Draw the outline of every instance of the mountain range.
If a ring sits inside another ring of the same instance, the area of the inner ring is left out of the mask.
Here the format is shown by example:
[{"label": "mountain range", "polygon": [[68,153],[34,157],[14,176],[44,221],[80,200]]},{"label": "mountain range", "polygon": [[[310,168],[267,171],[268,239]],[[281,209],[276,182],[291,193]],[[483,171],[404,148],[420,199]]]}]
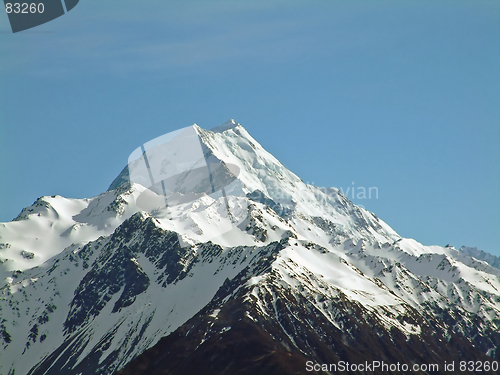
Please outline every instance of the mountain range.
[{"label": "mountain range", "polygon": [[[86,199],[74,199],[53,195],[39,198],[10,222],[0,224],[0,373],[8,375],[62,374],[67,375],[109,374],[293,374],[335,373],[343,368],[348,373],[498,373],[500,358],[500,258],[471,247],[425,246],[415,240],[401,237],[375,214],[353,204],[339,189],[309,186],[265,150],[241,125],[232,120],[209,131],[194,125],[184,130],[198,146],[209,173],[200,180],[189,180],[206,172],[204,168],[189,168],[162,180],[163,192],[170,191],[165,204],[158,183],[154,185],[151,169],[173,163],[186,144],[177,142],[168,147],[170,154],[160,154],[157,143],[141,149],[102,195]],[[137,166],[145,161],[152,184],[141,182]]]}]

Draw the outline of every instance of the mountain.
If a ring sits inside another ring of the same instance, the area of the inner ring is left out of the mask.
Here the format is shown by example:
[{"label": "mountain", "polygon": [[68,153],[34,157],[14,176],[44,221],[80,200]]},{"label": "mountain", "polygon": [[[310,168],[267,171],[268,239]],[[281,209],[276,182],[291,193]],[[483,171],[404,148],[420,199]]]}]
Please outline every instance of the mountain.
[{"label": "mountain", "polygon": [[[402,238],[374,214],[352,203],[338,189],[309,186],[268,153],[241,125],[232,120],[209,131],[194,125],[171,136],[144,145],[131,155],[128,165],[103,194],[89,199],[70,199],[57,196],[40,197],[32,206],[24,209],[14,221],[0,224],[0,347],[0,374],[33,374],[264,374],[335,373],[331,364],[372,365],[368,368],[350,367],[351,373],[401,373],[397,366],[420,366],[414,373],[448,373],[451,365],[465,374],[482,367],[483,373],[496,373],[500,358],[500,274],[497,258],[464,248],[425,246],[412,239]],[[176,160],[187,149],[202,156],[206,166]],[[186,164],[191,168],[167,172],[171,168]],[[170,144],[163,154],[162,142]]]},{"label": "mountain", "polygon": [[459,250],[464,253],[479,260],[485,261],[485,262],[498,269],[500,269],[500,258],[488,253],[481,250],[476,247],[470,247],[462,246]]}]

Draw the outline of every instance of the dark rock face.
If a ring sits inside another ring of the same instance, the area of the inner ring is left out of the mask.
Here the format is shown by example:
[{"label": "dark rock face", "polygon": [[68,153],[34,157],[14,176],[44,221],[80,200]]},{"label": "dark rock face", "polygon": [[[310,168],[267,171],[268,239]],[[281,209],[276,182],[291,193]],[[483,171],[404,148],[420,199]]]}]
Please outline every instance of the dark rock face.
[{"label": "dark rock face", "polygon": [[[283,287],[271,271],[259,289],[262,293],[257,296],[248,288],[237,287],[246,279],[243,275],[225,283],[211,302],[190,320],[120,370],[115,375],[203,374],[301,374],[336,373],[322,370],[322,365],[345,363],[355,364],[378,363],[423,366],[433,364],[439,367],[412,372],[419,374],[450,374],[443,365],[454,363],[457,370],[460,361],[490,362],[494,359],[484,354],[482,343],[485,337],[477,334],[475,338],[452,331],[457,320],[436,321],[432,313],[420,312],[406,305],[407,314],[399,318],[400,322],[420,325],[421,333],[409,336],[396,328],[387,329],[382,323],[380,314],[350,300],[341,294],[333,300],[324,300],[337,315],[337,325],[333,324],[314,304],[310,299],[292,292],[289,288]],[[365,374],[404,373],[400,371],[383,371],[372,366]],[[485,340],[498,342],[500,335],[494,332],[488,332],[493,336]],[[472,371],[456,371],[465,374],[476,373]],[[496,371],[484,371],[480,373],[494,374]],[[446,316],[446,311],[440,311],[442,316]],[[230,296],[226,304],[220,304]],[[360,371],[346,371],[354,374]]]},{"label": "dark rock face", "polygon": [[[197,256],[190,247],[180,247],[176,233],[162,230],[155,226],[151,218],[145,218],[137,213],[121,225],[114,233],[101,251],[97,259],[81,281],[70,304],[70,310],[64,324],[66,339],[61,346],[32,370],[29,374],[85,374],[106,373],[117,358],[118,353],[108,355],[104,361],[99,363],[102,353],[108,349],[114,334],[110,332],[97,344],[78,366],[76,361],[90,341],[85,335],[77,332],[90,323],[95,316],[99,315],[115,294],[120,293],[119,297],[114,304],[111,313],[119,313],[122,308],[132,305],[139,294],[146,292],[151,282],[135,257],[144,256],[161,271],[155,282],[164,286],[183,279],[197,260]],[[72,256],[73,261],[83,260],[83,268],[89,268],[87,262],[92,252],[92,245],[87,245],[78,253],[78,257]],[[32,335],[37,335],[36,327],[34,326]],[[148,325],[146,323],[140,330],[144,331]]]},{"label": "dark rock face", "polygon": [[[310,308],[307,301],[286,301],[280,298],[276,317],[265,316],[242,298],[237,298],[224,306],[215,318],[207,314],[211,309],[206,309],[130,363],[115,375],[204,374],[313,374],[328,372],[306,370],[314,365],[347,363],[358,364],[379,362],[389,364],[439,364],[440,370],[431,372],[438,374],[450,373],[445,371],[443,365],[455,361],[492,361],[475,347],[464,337],[454,334],[448,339],[427,324],[420,336],[407,337],[397,330],[386,330],[378,324],[376,316],[363,319],[363,308],[346,301],[338,301],[339,312],[351,310],[351,314],[343,316],[345,324],[343,330],[334,327],[322,315]],[[382,371],[375,369],[368,374],[401,373],[397,371]],[[415,312],[415,317],[425,324],[421,315]],[[416,371],[417,375],[429,373],[425,371]]]},{"label": "dark rock face", "polygon": [[[118,312],[121,308],[129,306],[133,303],[137,295],[146,291],[150,283],[149,278],[134,258],[142,253],[164,271],[159,277],[165,285],[185,276],[189,270],[180,263],[181,259],[188,258],[192,265],[194,258],[190,248],[183,248],[179,246],[177,233],[160,230],[150,221],[154,220],[150,217],[144,221],[138,214],[128,220],[116,231],[98,259],[80,283],[71,302],[71,308],[64,325],[66,333],[72,333],[86,321],[99,314],[115,294],[122,290],[120,297],[114,305],[112,312]],[[141,233],[137,240],[133,240],[133,236]]]},{"label": "dark rock face", "polygon": [[[281,343],[276,341],[272,334],[268,332],[245,317],[245,306],[233,304],[234,310],[220,311],[221,317],[209,328],[214,332],[199,346],[204,337],[203,329],[209,327],[212,319],[207,317],[191,320],[188,325],[182,327],[172,334],[161,340],[158,344],[136,359],[117,374],[216,374],[290,374],[297,373],[297,369],[305,367],[306,359],[304,355],[297,350],[290,351]],[[232,324],[230,329],[222,334],[217,332],[225,331],[225,324]],[[189,334],[189,329],[193,330],[193,335]]]},{"label": "dark rock face", "polygon": [[[209,242],[192,247],[180,247],[177,233],[161,229],[156,226],[153,218],[136,214],[122,224],[100,250],[99,254],[89,267],[88,263],[93,256],[94,248],[91,244],[86,245],[76,254],[70,254],[69,259],[75,263],[83,261],[83,269],[89,269],[79,284],[70,305],[70,309],[64,324],[66,338],[62,344],[33,368],[28,374],[59,374],[70,375],[111,374],[122,360],[123,353],[117,350],[109,353],[103,358],[103,354],[110,348],[121,323],[102,337],[97,344],[91,344],[92,335],[88,335],[92,322],[114,298],[110,313],[119,315],[122,309],[132,305],[140,294],[147,293],[150,286],[155,283],[164,289],[181,281],[188,277],[194,265],[199,262],[219,264],[215,274],[225,267],[232,267],[237,264],[249,263],[231,281],[227,278],[220,288],[220,294],[224,296],[250,277],[263,274],[269,270],[278,253],[287,245],[287,239],[260,247],[237,247],[223,251],[219,245]],[[139,326],[133,328],[134,335],[126,340],[133,351],[154,317],[154,313]],[[150,279],[141,264],[148,263],[154,267],[156,278]],[[36,341],[38,337],[38,325],[34,325],[29,340]],[[50,275],[57,267],[57,261],[48,273]],[[90,349],[87,355],[82,354]],[[8,332],[3,335],[8,338]]]}]

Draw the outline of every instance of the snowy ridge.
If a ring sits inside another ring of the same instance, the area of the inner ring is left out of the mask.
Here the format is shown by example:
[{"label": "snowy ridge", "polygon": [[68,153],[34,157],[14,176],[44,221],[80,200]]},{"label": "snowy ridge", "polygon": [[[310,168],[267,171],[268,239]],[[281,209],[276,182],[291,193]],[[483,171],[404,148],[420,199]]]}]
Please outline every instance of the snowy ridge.
[{"label": "snowy ridge", "polygon": [[134,189],[128,190],[119,189],[111,192],[106,192],[96,197],[89,199],[70,199],[59,196],[48,196],[39,198],[33,205],[23,210],[14,221],[0,224],[0,260],[2,264],[0,268],[0,277],[5,280],[5,274],[11,271],[23,271],[40,265],[52,257],[58,254],[70,245],[80,243],[84,244],[101,236],[111,234],[124,220],[135,212],[134,208],[127,207],[131,197],[137,193]]},{"label": "snowy ridge", "polygon": [[284,207],[306,215],[328,219],[339,226],[344,227],[348,235],[360,236],[360,230],[363,236],[368,236],[382,241],[395,240],[401,238],[392,229],[373,214],[355,205],[346,198],[338,189],[332,188],[329,194],[317,187],[306,184],[298,177],[282,165],[275,157],[270,154],[254,139],[247,132],[241,125],[237,125],[221,133],[215,133],[196,127],[204,144],[208,146],[215,156],[227,163],[235,165],[242,171],[239,177],[248,193],[259,191]]},{"label": "snowy ridge", "polygon": [[[428,321],[434,319],[441,336],[464,335],[478,351],[494,357],[500,355],[491,332],[500,332],[500,272],[494,259],[475,250],[423,245],[412,239],[403,239],[375,215],[355,205],[336,189],[323,190],[305,183],[260,146],[239,123],[232,120],[210,132],[193,125],[202,142],[215,158],[239,168],[238,178],[247,197],[228,195],[227,200],[205,195],[169,209],[156,208],[146,212],[138,208],[137,201],[147,188],[126,181],[126,168],[114,182],[111,190],[91,199],[69,199],[58,196],[40,198],[12,222],[0,224],[0,347],[0,373],[31,374],[111,374],[154,345],[163,337],[176,332],[205,311],[208,319],[217,320],[221,314],[240,300],[253,306],[245,315],[251,321],[274,320],[284,336],[304,353],[310,353],[297,336],[304,318],[294,313],[294,308],[310,310],[333,330],[353,330],[352,325],[374,324],[381,333],[396,330],[409,339],[429,331]],[[227,204],[235,212],[246,212],[246,220],[236,223],[227,215]],[[201,347],[211,334],[207,330],[196,345]],[[347,319],[343,307],[357,312]],[[223,327],[217,334],[229,334],[231,328]],[[308,305],[299,308],[294,303]]]},{"label": "snowy ridge", "polygon": [[459,250],[464,253],[479,260],[483,261],[487,263],[493,267],[500,269],[500,258],[491,254],[490,254],[478,249],[477,247],[470,247],[462,246]]}]

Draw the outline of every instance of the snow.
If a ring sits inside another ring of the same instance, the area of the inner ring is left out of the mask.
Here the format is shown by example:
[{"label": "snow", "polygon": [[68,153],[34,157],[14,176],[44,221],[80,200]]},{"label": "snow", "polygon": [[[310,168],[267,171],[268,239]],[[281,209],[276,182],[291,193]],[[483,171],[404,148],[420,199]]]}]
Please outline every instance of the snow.
[{"label": "snow", "polygon": [[[4,280],[14,270],[24,271],[41,265],[73,244],[84,244],[103,236],[109,235],[124,221],[137,211],[137,207],[127,205],[144,188],[136,186],[140,191],[134,190],[118,196],[117,191],[107,192],[90,199],[73,199],[57,196],[40,198],[29,208],[24,213],[24,219],[0,224],[0,241],[5,245],[0,248],[0,259],[4,261],[0,266],[0,280]],[[120,202],[123,198],[124,212],[115,212],[110,207],[113,202]],[[32,260],[21,255],[24,250],[35,254]]]},{"label": "snow", "polygon": [[208,315],[214,318],[216,318],[218,315],[220,311],[220,309],[216,309],[211,313],[213,314]]},{"label": "snow", "polygon": [[[75,291],[119,225],[139,211],[144,220],[151,218],[157,228],[178,233],[183,244],[190,246],[195,254],[200,255],[201,244],[210,241],[221,246],[221,252],[210,261],[198,261],[186,277],[165,287],[156,281],[162,271],[141,252],[131,258],[138,270],[145,273],[151,282],[147,291],[137,295],[134,303],[114,314],[112,309],[121,292],[115,293],[104,309],[77,330],[88,340],[79,358],[83,360],[108,332],[115,331],[114,336],[102,359],[115,350],[121,351],[116,367],[155,344],[161,337],[172,332],[207,305],[227,278],[231,280],[246,267],[259,261],[267,245],[282,241],[285,245],[271,265],[271,271],[249,278],[244,287],[250,290],[245,297],[265,315],[275,307],[276,297],[269,287],[272,274],[277,285],[311,301],[333,324],[341,328],[334,311],[330,311],[317,301],[319,296],[332,299],[342,295],[377,315],[387,327],[396,327],[408,335],[419,334],[421,327],[399,322],[397,317],[405,314],[409,305],[419,309],[426,303],[435,303],[443,308],[455,306],[483,317],[490,323],[500,318],[500,270],[491,265],[496,261],[474,250],[459,251],[452,247],[425,246],[413,239],[402,238],[384,222],[371,213],[355,205],[336,189],[325,190],[305,183],[270,154],[236,121],[232,120],[208,132],[195,125],[144,145],[152,166],[160,173],[165,157],[160,155],[161,145],[184,132],[191,141],[198,138],[221,161],[238,169],[237,177],[226,190],[227,200],[220,194],[204,193],[194,196],[176,193],[176,204],[164,206],[164,196],[145,181],[120,187],[89,199],[74,199],[57,196],[40,198],[21,213],[18,220],[0,225],[0,306],[7,329],[13,340],[0,354],[0,373],[15,364],[16,373],[25,373],[40,360],[54,351],[67,338],[62,329]],[[291,211],[284,214],[247,198],[244,194],[257,191]],[[46,314],[50,320],[40,325],[38,339],[25,350],[30,330],[47,308],[53,305],[57,307]],[[79,254],[87,243],[93,250],[86,268]],[[131,157],[131,163],[142,163],[144,151],[140,147]],[[208,315],[216,319],[222,306],[231,298],[230,294]],[[258,238],[251,233],[253,229],[265,230],[266,236]],[[273,301],[270,307],[262,297],[270,293]],[[192,162],[196,164],[203,155],[198,152]],[[134,237],[128,240],[127,246],[140,239]],[[490,264],[469,255],[486,258]],[[48,336],[40,343],[41,334]],[[181,142],[175,150],[182,151]]]},{"label": "snow", "polygon": [[[334,286],[340,290],[350,298],[369,306],[401,304],[402,300],[396,298],[387,291],[379,288],[375,283],[360,274],[350,265],[333,253],[321,253],[317,251],[311,251],[301,246],[292,246],[284,250],[281,254],[283,258],[292,261],[299,266],[293,268],[295,278],[300,279],[300,270],[302,270],[303,274],[312,273],[317,277],[321,277],[324,282]],[[285,276],[288,283],[293,285],[291,280]]]}]

